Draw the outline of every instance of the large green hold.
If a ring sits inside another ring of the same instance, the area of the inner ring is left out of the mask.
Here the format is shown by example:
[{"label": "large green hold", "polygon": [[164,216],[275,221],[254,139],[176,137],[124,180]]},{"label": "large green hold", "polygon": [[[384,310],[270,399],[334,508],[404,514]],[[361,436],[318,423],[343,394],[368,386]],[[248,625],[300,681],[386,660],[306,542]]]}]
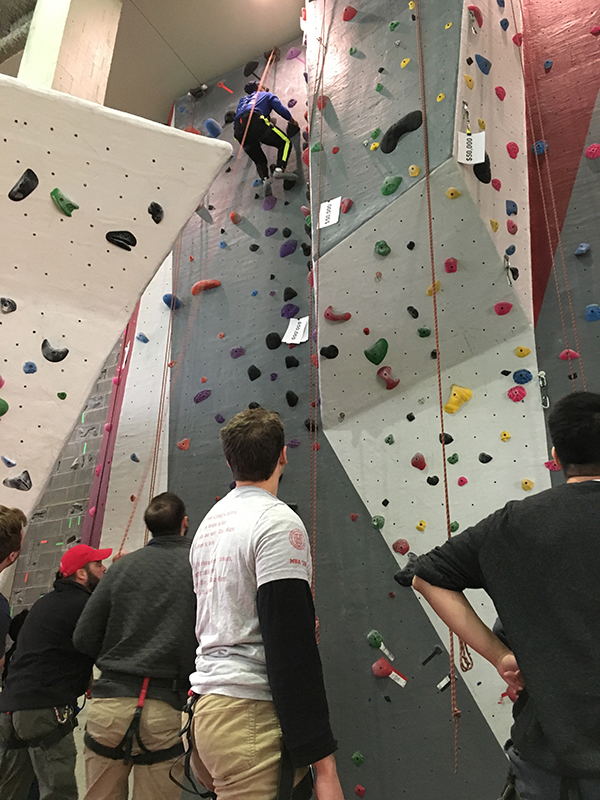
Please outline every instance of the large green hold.
[{"label": "large green hold", "polygon": [[400,185],[402,181],[402,177],[398,176],[394,177],[389,176],[385,178],[382,186],[381,191],[383,195],[388,196],[396,192]]},{"label": "large green hold", "polygon": [[73,210],[79,209],[79,206],[65,195],[57,187],[49,193],[57,206],[66,216],[71,217]]},{"label": "large green hold", "polygon": [[314,153],[319,152],[324,150],[323,145],[319,142],[318,142],[311,147],[311,152]]},{"label": "large green hold", "polygon": [[381,338],[368,349],[364,350],[364,354],[369,361],[374,364],[377,365],[381,364],[387,354],[389,345],[387,339]]},{"label": "large green hold", "polygon": [[396,20],[395,20],[390,23],[389,28],[390,31],[393,31],[399,26],[400,22]]},{"label": "large green hold", "polygon": [[376,529],[381,529],[384,527],[385,521],[384,517],[379,515],[376,515],[372,517],[371,522],[372,527]]},{"label": "large green hold", "polygon": [[385,240],[381,240],[376,242],[374,249],[375,253],[381,256],[385,256],[390,255],[391,249]]},{"label": "large green hold", "polygon": [[8,409],[9,411],[9,406],[7,402],[1,398],[0,399],[0,416],[2,416],[7,413]]}]

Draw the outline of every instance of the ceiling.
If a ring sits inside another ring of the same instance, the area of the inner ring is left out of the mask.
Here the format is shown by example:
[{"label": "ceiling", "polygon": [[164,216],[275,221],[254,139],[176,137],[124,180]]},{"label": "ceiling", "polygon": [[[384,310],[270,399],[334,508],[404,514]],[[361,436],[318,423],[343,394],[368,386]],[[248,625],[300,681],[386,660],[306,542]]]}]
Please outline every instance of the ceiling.
[{"label": "ceiling", "polygon": [[[104,105],[160,122],[166,122],[174,100],[199,84],[213,80],[242,65],[276,45],[282,45],[300,36],[299,17],[305,0],[167,0],[124,0]],[[20,60],[20,54],[0,64],[0,72],[16,76]],[[5,2],[18,4],[17,0],[0,0],[0,9]]]}]

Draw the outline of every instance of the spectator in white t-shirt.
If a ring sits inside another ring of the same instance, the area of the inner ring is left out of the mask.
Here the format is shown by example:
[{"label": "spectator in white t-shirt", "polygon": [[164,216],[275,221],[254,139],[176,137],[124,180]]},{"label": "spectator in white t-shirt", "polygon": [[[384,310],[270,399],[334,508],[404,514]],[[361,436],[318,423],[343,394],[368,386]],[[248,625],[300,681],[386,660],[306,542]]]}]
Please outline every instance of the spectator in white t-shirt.
[{"label": "spectator in white t-shirt", "polygon": [[237,486],[211,509],[196,532],[190,555],[197,601],[197,649],[196,670],[189,679],[196,696],[191,732],[194,749],[191,765],[198,779],[222,800],[285,800],[311,797],[311,764],[316,772],[315,794],[318,800],[344,800],[333,755],[337,745],[330,727],[321,663],[315,637],[315,614],[310,586],[312,571],[309,538],[300,517],[276,497],[279,480],[287,461],[283,426],[277,414],[260,408],[238,413],[220,433],[224,452]]}]

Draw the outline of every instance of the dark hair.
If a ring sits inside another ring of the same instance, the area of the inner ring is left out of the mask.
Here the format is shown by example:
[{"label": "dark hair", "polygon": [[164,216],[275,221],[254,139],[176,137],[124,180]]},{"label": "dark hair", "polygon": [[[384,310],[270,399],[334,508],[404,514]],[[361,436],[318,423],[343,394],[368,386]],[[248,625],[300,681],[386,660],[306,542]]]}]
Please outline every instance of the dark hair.
[{"label": "dark hair", "polygon": [[262,408],[244,410],[236,415],[220,432],[224,454],[232,470],[234,480],[258,482],[267,480],[274,472],[285,443],[284,429],[278,414]]},{"label": "dark hair", "polygon": [[27,517],[19,508],[9,508],[0,504],[0,562],[3,562],[11,553],[20,551],[22,544],[22,530],[27,524]]},{"label": "dark hair", "polygon": [[575,392],[563,398],[556,403],[548,419],[548,425],[553,445],[567,477],[595,475],[600,475],[600,394],[584,392]]},{"label": "dark hair", "polygon": [[153,498],[146,510],[144,516],[144,522],[154,537],[169,535],[178,535],[181,531],[181,524],[186,514],[185,506],[180,497],[173,493],[169,492],[164,492]]}]

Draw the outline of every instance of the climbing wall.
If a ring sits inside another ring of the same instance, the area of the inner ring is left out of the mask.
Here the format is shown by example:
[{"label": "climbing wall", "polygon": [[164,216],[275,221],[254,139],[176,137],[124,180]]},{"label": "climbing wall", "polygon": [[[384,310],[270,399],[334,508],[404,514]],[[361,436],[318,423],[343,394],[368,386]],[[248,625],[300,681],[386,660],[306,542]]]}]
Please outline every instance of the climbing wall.
[{"label": "climbing wall", "polygon": [[[7,234],[3,240],[1,277],[3,349],[1,389],[2,437],[0,503],[20,506],[28,514],[36,505],[62,447],[93,388],[100,369],[130,317],[138,299],[215,174],[231,154],[230,146],[184,134],[58,93],[35,91],[4,76],[0,82],[1,171],[5,181],[0,207]],[[147,209],[152,201],[163,209],[164,219],[157,225]]]},{"label": "climbing wall", "polygon": [[[311,441],[305,422],[310,414],[309,343],[277,346],[287,327],[290,302],[299,320],[310,313],[307,268],[312,265],[302,206],[307,206],[306,168],[302,163],[300,137],[296,137],[290,166],[300,174],[295,188],[287,190],[274,183],[275,207],[265,210],[261,189],[252,185],[257,173],[243,153],[223,170],[206,196],[204,215],[193,217],[184,232],[174,268],[181,307],[173,312],[174,327],[170,395],[169,456],[169,488],[184,497],[193,531],[217,499],[228,491],[231,479],[218,439],[220,426],[253,402],[278,411],[285,425],[289,462],[279,488],[280,498],[294,506],[309,526],[311,514]],[[498,743],[462,679],[458,678],[458,700],[465,722],[460,744],[460,773],[453,776],[454,751],[447,676],[449,668],[445,632],[440,639],[412,591],[399,589],[392,576],[398,566],[385,540],[370,526],[371,517],[347,460],[338,458],[327,437],[319,434],[317,464],[316,604],[320,623],[321,651],[335,736],[339,739],[338,766],[346,798],[361,784],[371,797],[421,796],[438,799],[494,797],[504,779],[505,761]],[[231,125],[223,125],[225,112],[235,107],[245,81],[243,67],[210,85],[203,99],[180,98],[175,105],[175,122],[181,127],[193,126],[206,135],[214,120],[224,127],[220,138],[233,143]],[[287,104],[295,100],[292,113],[301,121],[306,110],[305,51],[299,41],[281,46],[281,58],[266,77],[266,84]],[[379,630],[396,657],[394,664],[408,680],[406,688],[374,675],[371,667],[383,653],[369,645],[367,636],[372,629]],[[198,280],[219,280],[221,285],[192,297],[190,289]],[[354,257],[344,266],[343,292],[352,290]],[[346,384],[349,397],[360,396],[351,373]],[[447,158],[452,150],[452,135],[446,141]],[[236,225],[230,218],[231,212],[242,216]],[[260,76],[266,62],[258,56]],[[322,410],[330,414],[324,394]],[[520,311],[517,326],[526,326]]]},{"label": "climbing wall", "polygon": [[[318,304],[321,396],[324,431],[397,563],[405,567],[412,553],[419,554],[444,541],[447,534],[444,476],[445,459],[452,531],[463,530],[508,501],[549,486],[543,415],[533,332],[524,84],[521,66],[521,23],[504,4],[487,0],[471,16],[466,3],[419,3],[423,51],[423,74],[431,159],[431,221],[427,207],[422,128],[406,128],[406,113],[421,110],[416,9],[384,3],[363,3],[355,9],[334,7],[324,14],[320,3],[307,5],[307,29],[311,87],[317,99],[312,111],[310,166],[313,186],[313,244],[321,243],[318,271]],[[476,656],[474,666],[463,678],[500,744],[506,740],[511,721],[510,703],[498,703],[506,687],[489,664]],[[477,167],[457,163],[458,133],[469,127],[475,133],[485,132],[488,162]],[[339,225],[317,229],[320,205],[335,196],[345,198]],[[335,123],[349,102],[370,112],[359,135],[356,124],[347,131]],[[441,447],[438,393],[438,367],[445,404],[456,395],[467,402],[450,403],[443,420],[449,443]],[[469,593],[482,618],[492,625],[496,612],[484,592]],[[430,221],[435,262],[439,342],[436,346],[429,236]],[[426,603],[424,607],[441,638],[445,629]],[[391,149],[389,127],[396,123],[403,134]],[[364,200],[365,182],[354,177],[370,173],[369,200]]]}]

